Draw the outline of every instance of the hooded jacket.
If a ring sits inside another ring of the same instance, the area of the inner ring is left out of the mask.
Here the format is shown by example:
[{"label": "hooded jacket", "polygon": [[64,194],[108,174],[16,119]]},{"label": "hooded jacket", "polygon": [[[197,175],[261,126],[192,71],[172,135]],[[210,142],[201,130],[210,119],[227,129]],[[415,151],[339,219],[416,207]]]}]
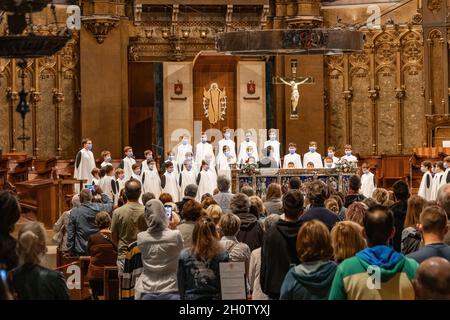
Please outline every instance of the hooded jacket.
[{"label": "hooded jacket", "polygon": [[301,225],[301,221],[292,222],[288,222],[284,220],[280,220],[277,224],[268,229],[264,237],[261,252],[261,271],[260,278],[262,291],[272,299],[279,299],[281,286],[286,275],[290,267],[299,264],[296,249],[296,243],[297,235]]},{"label": "hooded jacket", "polygon": [[413,300],[415,297],[414,290],[411,282],[415,275],[418,266],[417,262],[400,254],[390,247],[384,245],[380,245],[365,249],[357,253],[356,256],[345,260],[338,266],[330,292],[329,300]]},{"label": "hooded jacket", "polygon": [[311,262],[303,263],[290,269],[283,282],[281,289],[280,300],[327,300],[332,282],[338,265],[332,261],[315,261]]},{"label": "hooded jacket", "polygon": [[244,243],[248,245],[251,251],[257,248],[261,247],[264,235],[264,231],[261,223],[254,214],[247,212],[237,213],[236,214],[241,220],[240,230],[236,236],[237,240]]}]

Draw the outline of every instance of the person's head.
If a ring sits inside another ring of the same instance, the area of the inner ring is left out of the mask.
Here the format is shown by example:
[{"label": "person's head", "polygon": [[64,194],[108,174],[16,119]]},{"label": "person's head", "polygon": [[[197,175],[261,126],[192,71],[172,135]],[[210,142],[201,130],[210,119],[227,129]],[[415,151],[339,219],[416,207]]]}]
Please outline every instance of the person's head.
[{"label": "person's head", "polygon": [[272,130],[271,128],[268,132],[269,139],[273,141],[274,140],[276,139],[277,134],[277,130],[272,128]]},{"label": "person's head", "polygon": [[364,217],[368,208],[364,203],[360,202],[353,202],[348,208],[345,215],[345,220],[350,221],[352,221],[359,224],[359,225],[363,226],[363,223]]},{"label": "person's head", "polygon": [[156,167],[156,162],[155,160],[151,160],[147,162],[148,164],[148,166],[151,171],[155,169]]},{"label": "person's head", "polygon": [[264,221],[263,226],[266,233],[268,229],[277,224],[280,219],[280,215],[278,214],[270,214]]},{"label": "person's head", "polygon": [[423,173],[431,171],[432,167],[432,165],[431,161],[423,161],[421,164],[421,170]]},{"label": "person's head", "polygon": [[204,132],[202,132],[201,135],[201,141],[202,143],[206,143],[208,141],[207,134]]},{"label": "person's head", "polygon": [[330,232],[324,223],[318,220],[311,220],[304,223],[299,230],[296,243],[297,255],[301,263],[325,260],[330,260],[333,255],[333,250],[331,243]]},{"label": "person's head", "polygon": [[21,209],[18,200],[16,196],[12,191],[8,190],[0,191],[0,235],[6,235],[10,234],[13,230],[16,223],[20,217]]},{"label": "person's head", "polygon": [[326,168],[332,168],[333,164],[333,159],[329,157],[326,157],[324,161],[325,167]]},{"label": "person's head", "polygon": [[386,189],[382,188],[377,188],[375,189],[374,190],[372,196],[378,203],[386,207],[389,200],[389,193]]},{"label": "person's head", "polygon": [[249,212],[249,211],[251,204],[250,200],[248,196],[242,193],[238,193],[233,196],[233,197],[230,203],[230,208],[232,212],[236,214],[239,213],[245,213]]},{"label": "person's head", "polygon": [[417,195],[412,195],[408,200],[407,210],[405,219],[404,223],[404,227],[411,227],[415,228],[420,222],[420,215],[426,203],[426,200],[421,197]]},{"label": "person's head", "polygon": [[371,247],[379,245],[386,245],[393,237],[395,233],[394,220],[393,214],[390,209],[380,205],[377,205],[367,210],[363,220],[364,233],[368,246]]},{"label": "person's head", "polygon": [[260,197],[256,196],[253,196],[249,197],[251,204],[250,208],[250,212],[256,216],[258,218],[259,218],[261,214],[265,215],[265,208],[263,202]]},{"label": "person's head", "polygon": [[308,162],[307,165],[307,169],[314,169],[314,163],[312,162]]},{"label": "person's head", "polygon": [[317,150],[317,142],[315,141],[310,141],[309,144],[309,151],[313,153]]},{"label": "person's head", "polygon": [[363,163],[361,167],[363,175],[364,174],[366,174],[370,172],[370,168],[368,164],[367,163]]},{"label": "person's head", "polygon": [[359,176],[358,175],[354,175],[350,177],[349,182],[349,189],[353,191],[354,192],[359,192],[359,191],[361,187],[361,180]]},{"label": "person's head", "polygon": [[38,222],[31,222],[25,224],[20,230],[18,235],[17,252],[19,259],[19,265],[28,264],[41,264],[45,255],[47,251],[46,240],[46,232],[43,226]]},{"label": "person's head", "polygon": [[450,300],[450,263],[448,260],[441,257],[431,257],[421,263],[416,272],[416,277],[412,282],[417,300]]},{"label": "person's head", "polygon": [[254,190],[250,185],[246,184],[241,188],[240,192],[248,196],[249,197],[254,196],[255,194]]},{"label": "person's head", "polygon": [[125,177],[124,170],[120,168],[117,168],[115,171],[115,178],[121,180],[123,180]]},{"label": "person's head", "polygon": [[165,168],[168,173],[172,173],[174,170],[174,164],[170,161],[168,161],[167,163],[166,161]]},{"label": "person's head", "polygon": [[295,154],[296,150],[296,144],[294,143],[289,143],[289,147],[288,150],[290,154]]},{"label": "person's head", "polygon": [[241,223],[240,219],[237,215],[230,213],[226,213],[220,218],[219,225],[220,229],[223,236],[233,237],[234,236],[239,232]]},{"label": "person's head", "polygon": [[324,201],[329,198],[329,188],[323,181],[319,180],[315,180],[306,184],[306,189],[307,197],[310,203],[315,206],[322,206],[324,205]]},{"label": "person's head", "polygon": [[398,181],[397,181],[394,183],[392,189],[393,187],[394,196],[397,201],[407,201],[410,195],[409,190],[408,184],[404,181],[400,181],[402,180]]},{"label": "person's head", "polygon": [[192,235],[192,246],[191,250],[197,259],[210,259],[218,255],[221,249],[221,246],[219,241],[215,223],[212,219],[206,216],[201,216],[197,221],[194,228]]},{"label": "person's head", "polygon": [[446,212],[441,207],[437,206],[431,206],[425,208],[420,214],[420,226],[419,226],[423,233],[425,242],[426,242],[428,235],[432,235],[439,240],[443,240],[445,235],[448,231],[448,227],[447,225],[448,221]]},{"label": "person's head", "polygon": [[252,131],[248,130],[245,132],[245,140],[246,142],[250,142],[251,140],[252,135]]},{"label": "person's head", "polygon": [[91,171],[92,176],[96,178],[99,178],[100,176],[100,169],[98,168],[93,168]]},{"label": "person's head", "polygon": [[437,198],[437,204],[446,211],[447,215],[447,216],[450,220],[450,184],[445,184],[439,188]]},{"label": "person's head", "polygon": [[231,138],[231,136],[232,130],[228,127],[224,127],[223,130],[223,134],[225,139],[227,140]]},{"label": "person's head", "polygon": [[163,204],[160,200],[152,199],[145,204],[144,218],[148,228],[149,232],[160,232],[166,229],[169,223],[169,222],[165,213],[165,209]]},{"label": "person's head", "polygon": [[97,213],[95,217],[95,223],[100,230],[105,229],[109,229],[109,228],[111,225],[111,218],[108,212],[102,211],[101,211]]},{"label": "person's head", "polygon": [[92,150],[92,140],[88,138],[84,138],[86,139],[83,139],[81,145],[82,143],[82,147],[86,150],[90,150],[88,151]]},{"label": "person's head", "polygon": [[330,197],[326,200],[325,200],[324,204],[325,208],[326,208],[335,213],[338,214],[340,210],[339,206],[336,200],[335,199]]},{"label": "person's head", "polygon": [[106,150],[101,152],[101,156],[105,162],[110,162],[112,158],[111,157],[111,152]]},{"label": "person's head", "polygon": [[131,146],[128,146],[124,147],[124,155],[131,158],[132,156],[133,158],[133,150]]},{"label": "person's head", "polygon": [[219,175],[217,178],[217,186],[220,192],[228,192],[230,189],[231,182],[229,178],[225,175]]},{"label": "person's head", "polygon": [[436,173],[442,172],[445,171],[444,163],[440,161],[439,161],[435,164],[436,166]]},{"label": "person's head", "polygon": [[335,147],[333,146],[329,146],[327,150],[327,154],[329,158],[333,158],[335,153]]},{"label": "person's head", "polygon": [[143,193],[141,198],[144,205],[149,201],[153,199],[155,199],[155,195],[154,194],[150,192],[145,192],[147,193]]},{"label": "person's head", "polygon": [[221,217],[222,217],[223,212],[220,206],[216,204],[211,204],[213,205],[208,206],[205,211],[207,216],[211,218],[214,222],[217,226],[219,222]]},{"label": "person's head", "polygon": [[186,134],[185,133],[182,137],[182,143],[183,145],[187,145],[189,142],[189,136]]},{"label": "person's head", "polygon": [[209,170],[209,164],[206,160],[202,160],[201,167],[202,165],[202,170],[207,171]]},{"label": "person's head", "polygon": [[289,190],[298,190],[300,189],[301,183],[300,179],[298,177],[294,177],[290,179],[289,182],[288,186]]},{"label": "person's head", "polygon": [[175,158],[175,153],[173,151],[169,151],[167,154],[167,158],[169,161],[173,161]]},{"label": "person's head", "polygon": [[295,221],[303,214],[304,206],[304,197],[302,193],[298,190],[290,190],[283,196],[282,201],[282,210],[285,215],[286,219],[291,221]]},{"label": "person's head", "polygon": [[201,204],[194,200],[188,200],[184,205],[182,210],[182,214],[183,218],[187,221],[197,221],[200,216],[202,216],[203,212],[203,208]]},{"label": "person's head", "polygon": [[172,196],[168,193],[162,193],[159,198],[160,201],[164,204],[173,202],[173,200]]},{"label": "person's head", "polygon": [[189,160],[185,159],[183,163],[183,164],[187,171],[191,171],[193,169],[192,160]]},{"label": "person's head", "polygon": [[366,205],[367,208],[369,208],[376,205],[381,204],[379,203],[374,199],[370,197],[365,199],[361,202]]},{"label": "person's head", "polygon": [[204,209],[205,209],[212,205],[217,204],[217,203],[214,199],[211,194],[207,193],[201,197],[201,204],[203,208]]},{"label": "person's head", "polygon": [[125,193],[125,189],[122,189],[121,191],[120,189],[118,203],[118,207],[120,207],[126,204],[128,200]]},{"label": "person's head", "polygon": [[336,194],[332,194],[329,199],[331,199],[335,200],[338,206],[339,211],[337,212],[340,212],[344,204],[343,200],[342,199],[339,195]]},{"label": "person's head", "polygon": [[136,202],[138,201],[141,194],[141,183],[137,180],[133,179],[128,181],[125,184],[125,194],[129,202]]},{"label": "person's head", "polygon": [[348,144],[344,146],[344,152],[346,156],[351,156],[352,154],[352,146]]},{"label": "person's head", "polygon": [[289,162],[288,165],[288,169],[294,169],[295,167],[295,166],[294,162]]},{"label": "person's head", "polygon": [[[72,198],[71,200],[71,204],[72,208],[77,208],[81,205],[80,198],[79,194],[75,194]],[[1,205],[0,207],[1,209]]]},{"label": "person's head", "polygon": [[443,165],[445,169],[450,168],[450,156],[446,156],[443,160],[444,160],[443,163]]},{"label": "person's head", "polygon": [[115,170],[113,166],[112,165],[108,165],[103,169],[101,170],[104,170],[105,174],[105,175],[110,176],[114,176],[114,172]]},{"label": "person's head", "polygon": [[136,163],[132,165],[132,169],[134,173],[134,174],[139,175],[141,174],[141,165],[140,163]]},{"label": "person's head", "polygon": [[79,194],[80,202],[81,204],[88,203],[92,201],[93,195],[91,191],[91,190],[84,188],[86,189],[82,189]]},{"label": "person's head", "polygon": [[355,256],[356,253],[362,250],[366,247],[366,243],[363,236],[363,227],[360,225],[352,221],[341,221],[336,224],[333,228],[331,232],[331,239],[334,255],[334,261],[340,262],[348,258]]},{"label": "person's head", "polygon": [[280,199],[282,195],[281,186],[277,183],[271,183],[268,188],[267,191],[266,197],[266,201],[270,201],[276,199]]},{"label": "person's head", "polygon": [[185,197],[194,198],[197,196],[198,188],[199,187],[195,184],[191,184],[187,185],[184,191],[184,195]]},{"label": "person's head", "polygon": [[148,149],[149,150],[145,150],[144,153],[144,157],[147,161],[149,160],[153,160],[153,154],[152,150]]}]

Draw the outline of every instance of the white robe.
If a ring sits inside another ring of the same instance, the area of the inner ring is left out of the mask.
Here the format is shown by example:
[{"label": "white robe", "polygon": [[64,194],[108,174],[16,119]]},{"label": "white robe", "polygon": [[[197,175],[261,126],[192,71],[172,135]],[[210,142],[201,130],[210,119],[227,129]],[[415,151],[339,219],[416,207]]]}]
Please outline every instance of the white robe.
[{"label": "white robe", "polygon": [[142,172],[142,193],[145,193],[150,192],[154,194],[156,199],[158,199],[161,194],[161,180],[157,170],[155,169],[152,170],[148,169],[148,170]]},{"label": "white robe", "polygon": [[431,193],[433,185],[433,179],[431,174],[428,170],[426,173],[424,173],[421,181],[418,193],[418,195],[427,201],[433,200],[431,197]]},{"label": "white robe", "polygon": [[307,168],[307,164],[310,162],[314,163],[314,168],[323,168],[322,158],[320,153],[316,152],[312,153],[313,152],[308,152],[304,154],[303,160],[303,164],[305,168]]},{"label": "white robe", "polygon": [[100,166],[102,168],[106,168],[108,166],[114,166],[109,162],[103,161]]},{"label": "white robe", "polygon": [[[331,168],[335,168],[336,166],[336,164],[339,160],[339,158],[338,158],[334,156],[333,156],[332,160],[333,158],[333,160]],[[323,166],[324,168],[326,167],[325,162],[325,160],[329,157],[327,156],[328,157],[324,158],[323,162]],[[305,166],[306,168],[306,163]]]},{"label": "white robe", "polygon": [[217,161],[217,169],[218,175],[226,175],[231,181],[231,170],[230,165],[235,164],[236,162],[235,158],[230,154],[228,158],[223,154],[218,156]]},{"label": "white robe", "polygon": [[141,177],[142,175],[144,172],[144,171],[148,171],[150,170],[148,164],[146,160],[145,160],[141,162]]},{"label": "white robe", "polygon": [[450,168],[446,168],[446,169],[443,173],[443,175],[438,189],[442,186],[446,184],[447,184],[447,178],[450,182],[450,177],[448,177],[450,170]]},{"label": "white robe", "polygon": [[438,195],[439,188],[440,188],[442,181],[446,181],[444,179],[444,172],[439,172],[434,175],[433,180],[431,191],[431,200],[436,200]]},{"label": "white robe", "polygon": [[268,140],[264,142],[264,148],[266,148],[269,146],[271,146],[273,150],[273,156],[279,167],[280,165],[280,142],[276,140]]},{"label": "white robe", "polygon": [[212,195],[213,195],[215,189],[217,185],[217,178],[214,173],[211,169],[207,170],[207,171],[203,170],[199,173],[198,194],[197,194],[200,199],[204,194],[208,193]]},{"label": "white robe", "polygon": [[115,179],[115,191],[114,189],[112,190],[114,197],[114,206],[116,206],[118,205],[118,201],[120,194],[121,190],[124,189],[125,185],[125,180]]},{"label": "white robe", "polygon": [[174,172],[170,173],[166,171],[164,174],[165,184],[163,188],[162,186],[162,192],[165,193],[169,193],[172,197],[173,202],[178,202],[180,199],[180,193],[177,176],[176,176]]},{"label": "white robe", "polygon": [[134,179],[132,180],[137,180],[142,183],[142,180],[141,175],[138,175],[133,172],[129,180]]},{"label": "white robe", "polygon": [[180,166],[182,165],[184,160],[186,156],[186,153],[189,152],[193,153],[193,149],[191,144],[183,145],[182,143],[178,145],[176,153],[175,160]]},{"label": "white robe", "polygon": [[368,198],[372,197],[375,187],[374,174],[371,172],[367,173],[365,173],[361,175],[361,194]]},{"label": "white robe", "polygon": [[358,160],[356,156],[352,155],[349,156],[345,155],[341,157],[341,160],[345,160],[349,162],[358,162]]},{"label": "white robe", "polygon": [[201,142],[196,145],[195,161],[197,165],[199,170],[200,170],[201,166],[203,160],[206,160],[207,156],[212,160],[209,164],[211,167],[215,167],[215,158],[213,149],[212,145],[208,143],[203,143]]},{"label": "white robe", "polygon": [[230,155],[236,159],[236,146],[234,141],[230,139],[221,139],[218,143],[217,158],[225,153],[223,153],[223,148],[224,146],[228,146],[230,150]]},{"label": "white robe", "polygon": [[191,184],[197,185],[196,178],[196,174],[193,168],[189,171],[186,168],[181,172],[179,181],[180,187],[180,196],[181,198],[184,197],[184,192],[187,186]]},{"label": "white robe", "polygon": [[288,164],[291,162],[295,163],[294,164],[294,168],[297,169],[301,169],[302,167],[301,157],[300,155],[296,153],[292,154],[288,154],[284,156],[283,164],[283,168],[288,168]]},{"label": "white robe", "polygon": [[112,187],[112,181],[116,181],[115,180],[114,176],[108,176],[106,175],[100,179],[99,185],[103,192],[112,200],[114,199],[114,193]]},{"label": "white robe", "polygon": [[178,162],[174,160],[173,161],[167,160],[164,163],[164,169],[165,167],[165,166],[169,161],[172,162],[172,163],[174,167],[174,168],[173,172],[177,175],[179,174],[179,170],[180,171]]},{"label": "white robe", "polygon": [[255,162],[258,162],[259,160],[257,148],[256,143],[252,141],[247,142],[244,140],[240,145],[239,154],[237,159],[237,163],[243,163],[248,159],[247,152],[247,147],[251,146],[253,151],[252,150],[252,155],[255,159]]},{"label": "white robe", "polygon": [[123,168],[125,177],[125,181],[131,180],[130,179],[133,173],[132,167],[136,162],[134,158],[126,157],[122,160],[123,164]]},{"label": "white robe", "polygon": [[[91,172],[96,166],[94,156],[92,152],[83,148],[78,153],[75,162],[74,178],[81,180],[87,180],[87,184],[91,183],[93,179]],[[75,187],[75,194],[80,192],[79,184],[75,184],[74,189]],[[79,160],[79,164],[78,167],[76,166],[77,160]]]}]

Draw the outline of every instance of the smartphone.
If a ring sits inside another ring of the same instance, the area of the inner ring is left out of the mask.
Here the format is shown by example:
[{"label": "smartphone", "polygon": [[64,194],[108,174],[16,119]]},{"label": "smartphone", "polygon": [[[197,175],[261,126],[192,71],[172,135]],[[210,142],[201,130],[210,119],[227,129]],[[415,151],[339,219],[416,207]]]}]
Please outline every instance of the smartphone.
[{"label": "smartphone", "polygon": [[0,281],[6,282],[7,278],[7,271],[3,269],[0,269]]},{"label": "smartphone", "polygon": [[166,217],[168,221],[170,221],[172,216],[172,206],[168,205],[169,206],[164,206],[165,208]]},{"label": "smartphone", "polygon": [[86,184],[85,187],[87,189],[88,189],[94,194],[96,190],[95,189],[95,185],[90,184]]}]

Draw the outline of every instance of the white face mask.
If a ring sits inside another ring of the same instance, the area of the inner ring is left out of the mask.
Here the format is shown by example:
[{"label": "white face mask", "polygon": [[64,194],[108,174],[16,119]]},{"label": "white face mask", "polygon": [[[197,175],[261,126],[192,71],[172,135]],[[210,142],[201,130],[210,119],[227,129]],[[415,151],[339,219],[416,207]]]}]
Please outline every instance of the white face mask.
[{"label": "white face mask", "polygon": [[230,138],[230,134],[229,133],[225,133],[224,136],[225,139],[229,139]]},{"label": "white face mask", "polygon": [[275,140],[276,136],[277,135],[272,134],[270,135],[269,136],[270,140],[273,141]]}]

